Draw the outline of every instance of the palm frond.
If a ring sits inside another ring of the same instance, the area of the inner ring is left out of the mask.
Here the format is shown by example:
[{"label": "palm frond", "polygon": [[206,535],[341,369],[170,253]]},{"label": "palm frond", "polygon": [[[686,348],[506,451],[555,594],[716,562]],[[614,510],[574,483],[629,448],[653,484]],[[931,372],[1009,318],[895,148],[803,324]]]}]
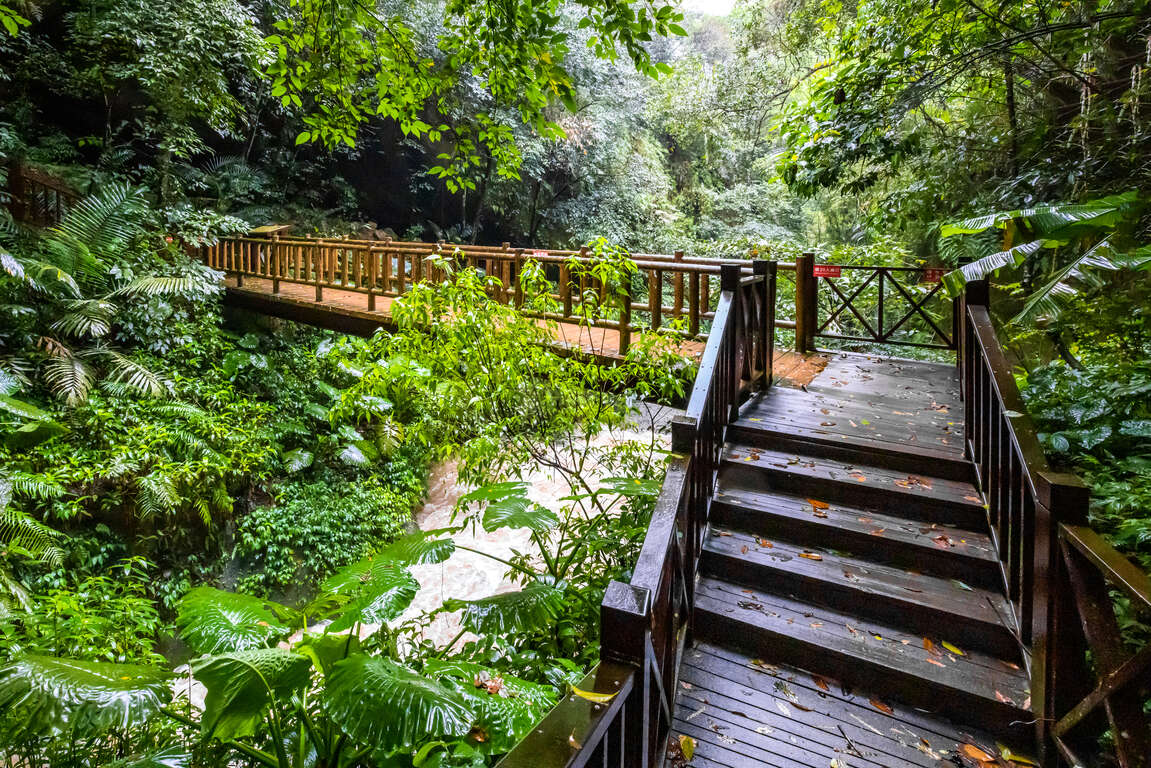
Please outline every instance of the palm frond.
[{"label": "palm frond", "polygon": [[85,399],[92,386],[95,376],[94,370],[82,360],[71,353],[53,356],[44,363],[44,379],[49,389],[55,396],[63,398],[68,405],[76,405]]},{"label": "palm frond", "polygon": [[57,242],[67,243],[69,247],[82,243],[91,252],[100,255],[110,255],[115,253],[143,231],[141,222],[146,200],[145,191],[126,183],[113,183],[78,201],[58,225],[49,232],[48,238]]},{"label": "palm frond", "polygon": [[108,375],[111,381],[124,384],[140,394],[154,397],[158,397],[168,392],[170,384],[150,369],[112,349],[105,347],[95,353],[109,361]]},{"label": "palm frond", "polygon": [[23,512],[12,507],[0,507],[0,545],[8,549],[18,550],[31,557],[38,558],[45,562],[56,564],[62,559],[62,551],[55,543],[59,533]]},{"label": "palm frond", "polygon": [[136,278],[112,292],[108,297],[149,297],[163,295],[198,293],[207,295],[213,293],[213,288],[211,284],[196,276],[144,276]]},{"label": "palm frond", "polygon": [[67,311],[51,324],[52,329],[67,336],[82,338],[99,338],[107,335],[111,329],[113,318],[117,310],[116,306],[110,302],[97,299],[82,299],[69,302],[66,306]]}]

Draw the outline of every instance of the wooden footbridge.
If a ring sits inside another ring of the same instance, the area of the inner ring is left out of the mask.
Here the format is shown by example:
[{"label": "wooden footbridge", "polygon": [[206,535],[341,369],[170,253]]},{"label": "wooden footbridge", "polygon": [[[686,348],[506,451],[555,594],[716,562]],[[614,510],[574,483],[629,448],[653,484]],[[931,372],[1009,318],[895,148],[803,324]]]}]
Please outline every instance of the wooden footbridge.
[{"label": "wooden footbridge", "polygon": [[[500,764],[503,768],[792,767],[841,768],[1151,765],[1147,710],[1151,648],[1130,652],[1111,604],[1118,596],[1135,612],[1151,611],[1151,580],[1086,526],[1088,496],[1082,483],[1047,466],[989,315],[987,285],[973,283],[959,302],[944,301],[923,270],[815,268],[807,255],[790,264],[636,255],[639,272],[617,317],[600,325],[598,338],[581,337],[575,319],[581,299],[599,288],[571,279],[570,267],[588,253],[397,243],[238,238],[204,250],[203,259],[228,275],[228,302],[357,334],[389,324],[388,307],[415,281],[438,278],[429,254],[447,254],[492,277],[494,298],[518,304],[517,276],[526,258],[546,263],[554,279],[559,342],[613,358],[626,353],[634,330],[672,325],[701,360],[686,412],[672,423],[673,458],[632,579],[610,584],[602,605],[601,663],[579,687],[611,698],[568,697]],[[956,349],[958,364],[932,364],[838,352],[809,384],[783,387],[773,352],[776,328],[793,332],[799,354],[826,337]],[[776,317],[781,301],[780,279],[794,284],[794,314]],[[856,300],[868,290],[879,293],[869,316]]]}]

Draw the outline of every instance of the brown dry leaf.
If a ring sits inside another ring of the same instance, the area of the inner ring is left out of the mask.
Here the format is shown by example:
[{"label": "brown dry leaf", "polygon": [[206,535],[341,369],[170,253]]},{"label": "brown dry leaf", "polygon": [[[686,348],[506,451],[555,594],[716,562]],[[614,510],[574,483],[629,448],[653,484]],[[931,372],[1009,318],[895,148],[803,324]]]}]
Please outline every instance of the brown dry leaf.
[{"label": "brown dry leaf", "polygon": [[773,548],[773,543],[768,540],[760,537],[757,541],[760,547],[767,548]]},{"label": "brown dry leaf", "polygon": [[981,749],[971,744],[963,744],[960,751],[966,756],[981,763],[995,763],[995,758]]},{"label": "brown dry leaf", "polygon": [[983,503],[982,499],[973,495],[969,494],[964,496],[964,499],[973,503],[981,504]]},{"label": "brown dry leaf", "polygon": [[741,548],[741,553],[745,555],[748,551],[748,549],[749,549],[747,545],[743,545]]},{"label": "brown dry leaf", "polygon": [[869,524],[874,522],[873,518],[865,516],[861,516],[857,518],[860,523]]},{"label": "brown dry leaf", "polygon": [[830,687],[826,680],[821,677],[816,675],[812,675],[812,679],[816,686],[822,690],[826,692],[830,692]]},{"label": "brown dry leaf", "polygon": [[867,479],[865,475],[859,472],[853,472],[850,476],[855,480],[859,482],[866,482]]},{"label": "brown dry leaf", "polygon": [[568,742],[570,747],[577,750],[583,748],[579,741],[575,737],[574,729],[569,736]]},{"label": "brown dry leaf", "polygon": [[924,649],[934,656],[942,656],[943,653],[929,637],[923,637],[923,645]]},{"label": "brown dry leaf", "polygon": [[876,698],[869,699],[869,703],[878,710],[888,715],[894,715],[894,710],[889,705]]},{"label": "brown dry leaf", "polygon": [[826,421],[820,423],[820,426],[827,427],[834,426],[835,422]]},{"label": "brown dry leaf", "polygon": [[820,413],[824,415],[828,415],[830,414],[830,410],[826,408],[820,408]]},{"label": "brown dry leaf", "polygon": [[823,559],[821,554],[806,551],[799,553],[799,557],[815,561],[820,561]]},{"label": "brown dry leaf", "polygon": [[732,533],[727,531],[720,531],[716,534],[721,537],[728,537],[732,536]]},{"label": "brown dry leaf", "polygon": [[869,531],[870,535],[879,536],[883,535],[886,529],[884,528],[877,528]]},{"label": "brown dry leaf", "polygon": [[749,662],[749,666],[765,672],[772,673],[776,672],[779,668],[774,665],[770,664],[760,659],[753,659]]},{"label": "brown dry leaf", "polygon": [[825,502],[809,498],[805,500],[815,509],[819,510],[823,510],[827,509],[831,506],[826,502]]},{"label": "brown dry leaf", "polygon": [[1001,691],[996,690],[995,693],[996,697],[999,702],[1007,704],[1014,705],[1014,701],[1000,692]]},{"label": "brown dry leaf", "polygon": [[925,660],[929,663],[942,668],[945,668],[945,665],[941,662],[935,659],[930,657],[926,657]]},{"label": "brown dry leaf", "polygon": [[931,540],[939,547],[945,549],[954,547],[954,543],[947,535],[940,535],[935,537]]}]

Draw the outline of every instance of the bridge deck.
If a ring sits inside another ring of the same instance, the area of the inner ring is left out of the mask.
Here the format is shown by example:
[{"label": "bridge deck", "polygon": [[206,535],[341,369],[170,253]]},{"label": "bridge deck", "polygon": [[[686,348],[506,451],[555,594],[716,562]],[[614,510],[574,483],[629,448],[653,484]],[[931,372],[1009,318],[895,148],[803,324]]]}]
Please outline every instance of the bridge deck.
[{"label": "bridge deck", "polygon": [[[281,281],[278,293],[273,292],[273,280],[246,275],[239,286],[236,274],[232,273],[225,278],[226,302],[230,305],[350,334],[370,336],[377,328],[394,328],[390,312],[395,297],[380,295],[375,296],[375,310],[369,310],[368,294],[324,286],[321,301],[316,301],[314,285]],[[621,359],[619,331],[605,327],[590,329],[575,323],[555,322],[550,325],[555,330],[557,344],[565,348],[576,349],[603,359]],[[774,364],[775,375],[796,385],[805,384],[821,370],[827,358],[821,355],[804,355],[777,349]],[[703,353],[704,341],[684,340],[679,345],[680,351],[698,359]]]}]

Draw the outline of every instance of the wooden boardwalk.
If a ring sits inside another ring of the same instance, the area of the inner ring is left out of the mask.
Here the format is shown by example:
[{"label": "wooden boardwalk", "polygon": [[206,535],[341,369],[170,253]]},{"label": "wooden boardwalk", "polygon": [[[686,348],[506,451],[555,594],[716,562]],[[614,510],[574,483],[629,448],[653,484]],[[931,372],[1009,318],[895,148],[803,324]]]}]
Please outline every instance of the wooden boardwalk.
[{"label": "wooden boardwalk", "polygon": [[[395,297],[380,295],[374,298],[375,310],[369,309],[369,300],[365,293],[324,286],[321,301],[315,301],[315,286],[281,281],[278,292],[273,292],[273,280],[245,275],[240,286],[237,274],[229,274],[225,280],[225,301],[229,305],[350,334],[369,336],[380,328],[394,328],[390,312]],[[608,360],[621,360],[619,330],[607,327],[590,328],[571,322],[552,322],[548,325],[555,330],[557,344],[564,349],[578,349],[584,353]],[[774,365],[775,375],[798,386],[807,383],[822,369],[828,358],[823,355],[802,355],[791,351],[777,350]],[[680,352],[698,359],[703,353],[704,341],[684,340],[677,346]]]},{"label": "wooden boardwalk", "polygon": [[693,644],[686,649],[680,672],[672,731],[696,740],[694,766],[833,768],[974,765],[970,755],[997,754],[996,742],[1030,743],[1030,695],[981,495],[964,452],[958,370],[950,366],[838,354],[806,388],[775,387],[747,402],[728,432],[695,594]]}]

